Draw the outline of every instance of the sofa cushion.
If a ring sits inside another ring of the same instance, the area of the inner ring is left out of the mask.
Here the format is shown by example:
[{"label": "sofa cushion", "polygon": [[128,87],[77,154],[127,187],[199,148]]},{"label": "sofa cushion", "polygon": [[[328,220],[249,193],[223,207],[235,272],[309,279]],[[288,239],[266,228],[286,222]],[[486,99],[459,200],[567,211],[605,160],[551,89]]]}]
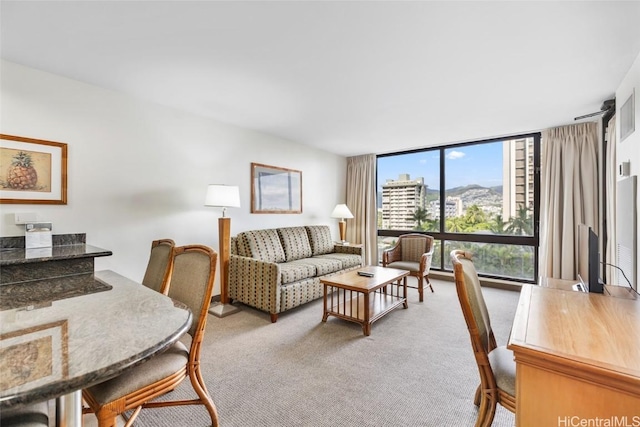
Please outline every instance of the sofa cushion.
[{"label": "sofa cushion", "polygon": [[343,268],[342,262],[340,260],[331,258],[325,258],[322,256],[318,256],[300,260],[308,264],[316,266],[316,275],[321,276],[342,270]]},{"label": "sofa cushion", "polygon": [[280,238],[285,255],[286,262],[310,257],[312,254],[311,248],[306,230],[304,227],[286,227],[277,229],[278,234]]},{"label": "sofa cushion", "polygon": [[281,280],[281,285],[284,285],[316,276],[316,268],[314,265],[307,263],[303,260],[297,260],[278,264]]},{"label": "sofa cushion", "polygon": [[330,253],[334,251],[334,244],[332,240],[330,230],[328,226],[324,225],[317,226],[307,226],[305,227],[307,231],[312,251],[312,255],[320,255]]},{"label": "sofa cushion", "polygon": [[268,262],[280,263],[285,261],[285,255],[276,229],[267,229],[263,230],[258,230],[248,231],[241,233],[244,241],[244,246],[238,248],[240,252],[246,252],[239,255],[241,255]]},{"label": "sofa cushion", "polygon": [[340,262],[342,266],[342,269],[345,269],[362,265],[362,258],[360,255],[343,253],[332,253],[328,254],[325,254],[314,257],[315,258],[327,259],[336,260]]}]

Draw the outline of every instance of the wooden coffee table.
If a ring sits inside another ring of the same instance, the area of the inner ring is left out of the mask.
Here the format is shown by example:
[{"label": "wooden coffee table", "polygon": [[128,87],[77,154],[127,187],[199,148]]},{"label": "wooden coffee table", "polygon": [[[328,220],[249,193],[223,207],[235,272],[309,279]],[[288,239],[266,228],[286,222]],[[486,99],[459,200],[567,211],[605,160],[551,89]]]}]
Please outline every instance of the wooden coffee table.
[{"label": "wooden coffee table", "polygon": [[[409,275],[409,271],[375,266],[368,266],[356,270],[332,276],[321,280],[324,286],[323,306],[324,310],[322,321],[326,322],[329,315],[357,323],[362,325],[364,335],[369,337],[371,330],[371,324],[400,305],[408,309],[407,298],[407,288],[406,281],[402,279]],[[372,278],[358,275],[359,271],[373,273]]]}]

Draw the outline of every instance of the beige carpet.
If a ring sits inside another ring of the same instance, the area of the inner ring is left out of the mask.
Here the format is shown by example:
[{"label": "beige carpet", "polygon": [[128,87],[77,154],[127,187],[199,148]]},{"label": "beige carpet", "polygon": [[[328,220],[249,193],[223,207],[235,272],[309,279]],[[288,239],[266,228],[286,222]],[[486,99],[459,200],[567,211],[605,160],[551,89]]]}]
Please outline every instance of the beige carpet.
[{"label": "beige carpet", "polygon": [[[434,294],[425,290],[425,301],[419,304],[417,290],[409,289],[409,309],[398,309],[373,324],[372,334],[365,338],[359,325],[331,317],[322,324],[322,299],[281,315],[277,323],[271,325],[268,314],[241,305],[241,312],[221,319],[210,315],[203,353],[203,374],[219,413],[222,427],[285,426],[473,426],[478,415],[472,399],[479,380],[466,327],[464,323],[453,283],[433,280]],[[143,410],[136,422],[137,426],[207,426],[211,423],[203,406]],[[484,292],[498,344],[506,344],[519,295],[515,292],[486,288]],[[493,426],[514,426],[514,415],[499,406]],[[173,393],[174,397],[192,394],[189,383],[184,383]]]}]

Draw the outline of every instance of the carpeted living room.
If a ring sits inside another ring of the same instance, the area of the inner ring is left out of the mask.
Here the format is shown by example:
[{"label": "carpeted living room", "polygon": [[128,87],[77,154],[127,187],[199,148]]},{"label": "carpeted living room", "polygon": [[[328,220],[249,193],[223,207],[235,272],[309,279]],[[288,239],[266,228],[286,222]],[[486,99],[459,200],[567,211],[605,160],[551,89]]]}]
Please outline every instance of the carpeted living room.
[{"label": "carpeted living room", "polygon": [[374,427],[640,425],[640,245],[640,200],[636,178],[640,171],[640,1],[222,0],[0,0],[0,427]]}]

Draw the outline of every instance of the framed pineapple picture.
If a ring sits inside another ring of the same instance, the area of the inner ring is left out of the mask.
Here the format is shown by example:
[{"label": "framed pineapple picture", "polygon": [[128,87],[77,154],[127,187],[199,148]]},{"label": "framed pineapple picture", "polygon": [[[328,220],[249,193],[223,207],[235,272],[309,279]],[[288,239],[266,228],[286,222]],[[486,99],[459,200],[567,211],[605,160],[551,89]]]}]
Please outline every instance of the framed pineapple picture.
[{"label": "framed pineapple picture", "polygon": [[0,134],[0,203],[11,204],[67,204],[67,144],[62,143],[8,135]]}]

